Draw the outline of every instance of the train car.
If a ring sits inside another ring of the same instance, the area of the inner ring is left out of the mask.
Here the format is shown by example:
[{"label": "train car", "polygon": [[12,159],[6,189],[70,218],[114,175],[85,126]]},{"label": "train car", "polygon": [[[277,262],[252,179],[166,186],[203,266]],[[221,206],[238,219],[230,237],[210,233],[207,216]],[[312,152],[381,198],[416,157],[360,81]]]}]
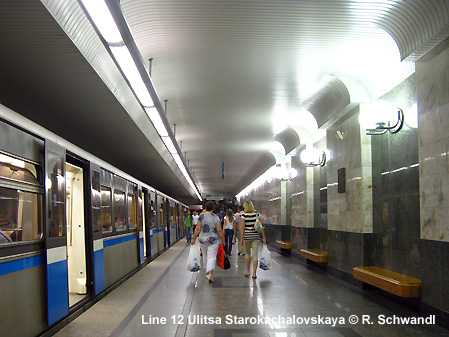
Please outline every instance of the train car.
[{"label": "train car", "polygon": [[[180,203],[79,148],[5,107],[0,105],[0,282],[3,290],[0,311],[2,319],[0,335],[17,336],[28,336],[40,334],[129,276],[144,264],[176,242],[180,237],[169,235],[168,206]],[[28,324],[22,324],[25,316]]]}]

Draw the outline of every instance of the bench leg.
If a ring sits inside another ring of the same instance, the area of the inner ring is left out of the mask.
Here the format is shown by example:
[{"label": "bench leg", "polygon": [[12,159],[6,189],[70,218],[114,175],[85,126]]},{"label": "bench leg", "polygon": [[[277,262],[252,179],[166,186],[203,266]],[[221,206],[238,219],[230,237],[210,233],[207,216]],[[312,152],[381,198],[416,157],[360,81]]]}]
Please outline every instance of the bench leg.
[{"label": "bench leg", "polygon": [[290,255],[291,257],[291,249],[287,249],[281,248],[281,255],[289,257]]}]

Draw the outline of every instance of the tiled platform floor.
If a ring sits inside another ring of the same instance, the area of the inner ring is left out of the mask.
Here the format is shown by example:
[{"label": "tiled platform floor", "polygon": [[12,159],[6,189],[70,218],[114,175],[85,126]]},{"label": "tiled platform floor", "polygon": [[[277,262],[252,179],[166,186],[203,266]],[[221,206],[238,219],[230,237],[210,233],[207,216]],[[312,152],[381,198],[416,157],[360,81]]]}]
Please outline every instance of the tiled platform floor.
[{"label": "tiled platform floor", "polygon": [[258,270],[257,280],[244,278],[245,266],[244,257],[235,255],[231,257],[231,270],[216,269],[213,284],[206,282],[204,271],[192,273],[185,269],[188,251],[185,241],[181,241],[108,295],[60,331],[55,336],[126,336],[249,337],[291,337],[392,336],[396,337],[407,336],[449,336],[449,332],[435,325],[383,324],[378,315],[391,319],[395,317],[415,317],[417,313],[401,305],[392,304],[386,307],[369,300],[362,291],[322,271],[312,270],[273,251],[273,268],[269,271]]}]

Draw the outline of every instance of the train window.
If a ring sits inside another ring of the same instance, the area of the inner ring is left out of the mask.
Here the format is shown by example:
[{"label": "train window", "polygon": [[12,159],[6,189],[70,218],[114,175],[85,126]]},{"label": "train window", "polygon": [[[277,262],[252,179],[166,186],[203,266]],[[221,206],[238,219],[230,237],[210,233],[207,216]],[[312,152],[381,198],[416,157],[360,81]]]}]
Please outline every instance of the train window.
[{"label": "train window", "polygon": [[0,244],[23,241],[27,241],[38,240],[42,238],[42,223],[41,216],[43,196],[38,194],[0,187]]},{"label": "train window", "polygon": [[37,167],[33,164],[8,156],[4,154],[0,154],[0,245],[23,241],[30,241],[42,239],[42,235],[43,195],[44,189],[37,179]]},{"label": "train window", "polygon": [[137,207],[136,202],[136,196],[131,194],[130,194],[128,196],[128,219],[129,227],[130,229],[135,228],[137,217],[136,211]]},{"label": "train window", "polygon": [[101,198],[100,177],[100,173],[96,171],[92,171],[91,193],[92,203],[92,220],[93,228],[94,232],[102,232],[101,211]]},{"label": "train window", "polygon": [[40,185],[37,179],[37,171],[35,165],[0,153],[0,176],[5,179],[17,180],[28,183]]},{"label": "train window", "polygon": [[125,204],[125,193],[121,191],[115,189],[114,194],[114,211],[115,219],[114,226],[117,231],[122,231],[127,229],[126,226],[126,221],[125,214],[126,209]]},{"label": "train window", "polygon": [[110,187],[101,186],[101,230],[104,232],[111,232],[112,230],[111,205],[111,195],[112,195]]}]

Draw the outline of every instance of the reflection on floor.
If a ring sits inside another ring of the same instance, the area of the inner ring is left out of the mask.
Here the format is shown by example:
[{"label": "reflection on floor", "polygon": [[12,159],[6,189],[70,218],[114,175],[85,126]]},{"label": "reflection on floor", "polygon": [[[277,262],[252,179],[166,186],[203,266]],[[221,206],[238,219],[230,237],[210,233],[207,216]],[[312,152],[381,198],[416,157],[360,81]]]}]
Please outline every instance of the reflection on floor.
[{"label": "reflection on floor", "polygon": [[255,337],[253,336],[262,337],[330,337],[359,337],[360,335],[356,333],[353,329],[349,328],[304,328],[300,329],[289,329],[273,330],[253,329],[227,330],[215,330],[214,337]]},{"label": "reflection on floor", "polygon": [[185,269],[189,249],[183,241],[178,243],[109,294],[59,332],[56,336],[118,336],[235,337],[291,337],[392,336],[396,337],[407,336],[449,336],[449,332],[433,324],[401,324],[387,319],[418,317],[417,313],[388,299],[374,302],[367,297],[362,290],[346,283],[322,271],[313,269],[272,252],[273,266],[271,271],[258,270],[257,279],[245,278],[245,257],[235,254],[231,258],[231,269],[225,270],[217,269],[214,273],[214,283],[207,283],[204,270],[193,274]]},{"label": "reflection on floor", "polygon": [[69,306],[71,307],[75,304],[82,300],[86,295],[82,295],[75,293],[69,293]]}]

